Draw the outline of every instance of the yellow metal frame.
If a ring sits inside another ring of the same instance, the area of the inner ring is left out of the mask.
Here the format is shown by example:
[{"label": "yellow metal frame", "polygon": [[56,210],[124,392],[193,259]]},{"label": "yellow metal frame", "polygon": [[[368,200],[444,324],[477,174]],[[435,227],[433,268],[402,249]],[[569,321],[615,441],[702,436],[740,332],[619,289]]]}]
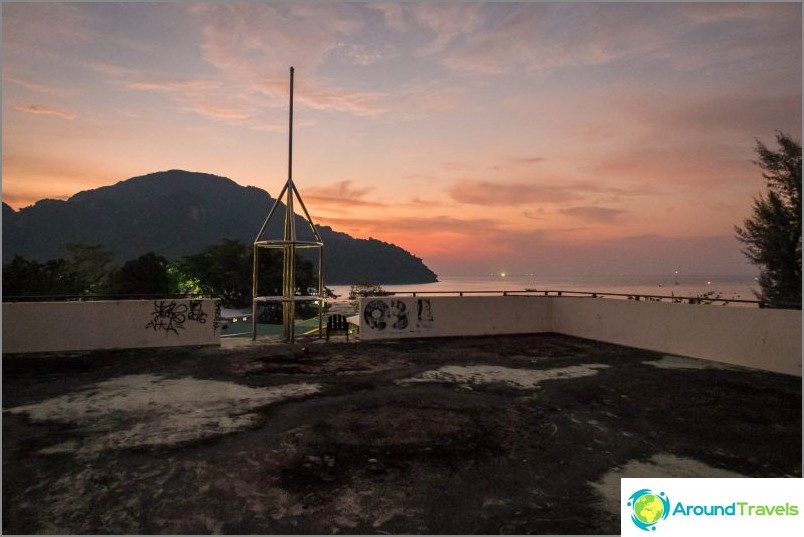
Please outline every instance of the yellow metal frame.
[{"label": "yellow metal frame", "polygon": [[[319,337],[322,337],[325,294],[323,282],[323,242],[307,209],[292,179],[293,92],[294,68],[290,66],[289,148],[288,165],[288,179],[274,203],[254,241],[253,248],[252,319],[252,340],[256,340],[256,311],[258,302],[281,302],[283,311],[283,329],[285,341],[295,342],[295,302],[300,301],[319,301]],[[282,296],[259,296],[258,290],[259,252],[265,248],[281,248],[283,252]],[[318,296],[296,296],[295,291],[295,269],[296,249],[313,248],[318,250]],[[281,202],[286,196],[283,240],[264,240],[263,235]],[[294,199],[299,202],[315,239],[314,241],[297,241],[294,203]]]}]

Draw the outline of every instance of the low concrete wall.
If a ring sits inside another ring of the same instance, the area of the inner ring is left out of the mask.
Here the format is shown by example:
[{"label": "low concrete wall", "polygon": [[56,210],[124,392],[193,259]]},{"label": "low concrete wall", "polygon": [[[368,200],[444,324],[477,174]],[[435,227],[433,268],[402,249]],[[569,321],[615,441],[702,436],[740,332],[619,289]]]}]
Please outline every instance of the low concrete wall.
[{"label": "low concrete wall", "polygon": [[724,306],[679,304],[587,298],[492,296],[494,297],[366,298],[360,300],[360,336],[365,340],[411,337],[433,337],[553,332],[622,345],[800,376],[802,372],[802,311],[741,308]]},{"label": "low concrete wall", "polygon": [[801,376],[802,372],[802,311],[744,308],[723,306],[659,303],[585,298],[555,297],[553,305],[553,330],[558,333],[674,354]]},{"label": "low concrete wall", "polygon": [[219,315],[219,304],[217,300],[166,299],[168,300],[10,303],[3,303],[3,353],[21,353],[176,346],[214,345],[220,344]]},{"label": "low concrete wall", "polygon": [[402,298],[390,297],[361,299],[359,314],[360,337],[364,340],[415,337],[436,337],[470,335],[485,335],[548,332],[551,328],[551,300],[547,298],[528,298],[512,296],[497,296],[493,297],[456,297]]}]

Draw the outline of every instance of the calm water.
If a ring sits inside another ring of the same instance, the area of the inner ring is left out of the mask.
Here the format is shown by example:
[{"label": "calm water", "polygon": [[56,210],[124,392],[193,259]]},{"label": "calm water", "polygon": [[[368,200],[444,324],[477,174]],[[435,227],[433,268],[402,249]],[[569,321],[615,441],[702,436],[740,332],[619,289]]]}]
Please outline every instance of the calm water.
[{"label": "calm water", "polygon": [[[523,275],[441,276],[439,282],[427,284],[397,285],[382,285],[385,290],[401,292],[420,291],[440,292],[463,291],[520,291],[527,288],[543,291],[584,291],[647,295],[682,296],[695,296],[712,291],[726,299],[736,299],[755,300],[754,290],[758,289],[758,285],[752,276],[676,275],[583,277],[550,277]],[[329,286],[337,294],[344,298],[348,297],[350,285]]]}]

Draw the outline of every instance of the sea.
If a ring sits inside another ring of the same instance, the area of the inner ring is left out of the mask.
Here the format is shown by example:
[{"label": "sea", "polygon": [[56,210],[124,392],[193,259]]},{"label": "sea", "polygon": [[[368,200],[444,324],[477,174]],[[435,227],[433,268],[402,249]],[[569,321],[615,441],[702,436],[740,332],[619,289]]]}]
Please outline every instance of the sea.
[{"label": "sea", "polygon": [[[630,295],[655,296],[696,297],[707,293],[726,300],[756,300],[755,292],[759,287],[756,277],[749,275],[686,275],[682,274],[593,276],[576,277],[562,276],[541,276],[529,274],[487,274],[474,276],[439,276],[439,282],[420,284],[398,285],[381,285],[384,290],[400,293],[425,292],[448,295],[463,291],[521,291],[525,290],[577,292],[586,292],[604,294],[609,293]],[[351,285],[333,285],[328,287],[342,299],[348,298]]]}]

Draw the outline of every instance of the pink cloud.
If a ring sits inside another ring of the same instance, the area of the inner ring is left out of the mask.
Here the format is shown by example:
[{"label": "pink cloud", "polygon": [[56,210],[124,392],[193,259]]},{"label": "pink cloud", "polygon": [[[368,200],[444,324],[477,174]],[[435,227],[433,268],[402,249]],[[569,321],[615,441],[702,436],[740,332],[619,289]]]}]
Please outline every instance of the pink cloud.
[{"label": "pink cloud", "polygon": [[755,167],[751,164],[753,144],[746,140],[745,146],[733,146],[721,144],[697,144],[693,143],[672,145],[636,147],[613,152],[599,158],[585,170],[607,179],[612,178],[630,179],[664,192],[682,189],[706,190],[716,186],[731,187],[751,176]]},{"label": "pink cloud", "polygon": [[574,181],[562,184],[557,184],[553,181],[534,179],[530,181],[501,182],[465,180],[454,183],[448,190],[450,197],[457,202],[474,205],[503,206],[516,206],[534,203],[563,203],[579,200],[593,194],[624,195],[640,195],[647,192],[643,189],[626,189],[619,187],[605,186],[601,183],[594,183],[586,181]]},{"label": "pink cloud", "polygon": [[385,2],[372,2],[365,4],[368,8],[379,12],[383,15],[384,21],[387,27],[397,32],[402,32],[408,29],[410,23],[407,19],[407,15],[403,10],[403,5],[399,3]]},{"label": "pink cloud", "polygon": [[[442,64],[451,69],[481,75],[498,74],[517,69],[533,72],[551,71],[559,68],[600,65],[626,59],[637,66],[641,62],[659,60],[674,68],[695,69],[729,66],[737,62],[767,62],[801,50],[800,6],[778,4],[743,8],[728,4],[714,4],[697,11],[694,4],[677,5],[628,3],[588,4],[571,5],[540,3],[523,3],[510,10],[501,18],[470,33],[441,57]],[[727,20],[733,25],[742,25],[744,31],[726,32],[689,23],[715,22]]]},{"label": "pink cloud", "polygon": [[40,115],[46,115],[55,116],[65,120],[73,120],[78,116],[74,112],[44,105],[34,104],[20,104],[13,106],[16,110],[28,113]]},{"label": "pink cloud", "polygon": [[304,194],[304,199],[309,200],[311,205],[320,204],[325,211],[331,211],[333,205],[338,206],[364,206],[383,207],[387,205],[385,203],[365,199],[366,195],[374,189],[372,187],[358,188],[352,186],[352,180],[344,180],[333,184],[307,188]]},{"label": "pink cloud", "polygon": [[578,206],[561,209],[559,212],[566,215],[583,220],[599,223],[608,223],[618,220],[626,211],[620,209],[616,209],[604,207],[592,206]]},{"label": "pink cloud", "polygon": [[425,55],[430,55],[441,51],[455,39],[459,37],[469,35],[482,27],[485,21],[482,4],[467,3],[461,4],[455,4],[434,3],[432,4],[414,4],[409,6],[416,21],[436,35],[431,42],[419,48],[418,53]]},{"label": "pink cloud", "polygon": [[204,37],[202,51],[204,59],[225,74],[227,78],[255,91],[279,97],[284,105],[287,93],[287,69],[291,64],[307,75],[298,79],[298,102],[316,109],[349,112],[363,116],[382,112],[376,101],[383,95],[375,92],[357,91],[323,85],[312,80],[311,74],[338,45],[341,38],[352,35],[362,27],[361,19],[355,15],[356,6],[341,4],[195,4],[190,11],[201,24]]},{"label": "pink cloud", "polygon": [[24,78],[6,74],[7,67],[5,65],[4,68],[3,81],[12,83],[26,89],[34,92],[58,96],[67,96],[77,94],[78,90],[60,85],[44,83],[34,81]]},{"label": "pink cloud", "polygon": [[280,132],[286,129],[286,123],[276,118],[265,117],[265,112],[276,107],[278,103],[265,104],[266,98],[259,99],[254,93],[250,94],[235,84],[222,78],[209,77],[195,78],[182,78],[162,73],[139,71],[111,64],[93,63],[86,66],[91,70],[102,75],[113,84],[131,91],[153,92],[164,95],[175,103],[179,110],[191,112],[211,120],[234,126],[241,126],[256,130]]},{"label": "pink cloud", "polygon": [[388,215],[383,218],[319,218],[320,222],[359,237],[373,237],[397,244],[419,256],[444,255],[442,254],[459,255],[469,250],[481,250],[487,255],[505,255],[513,246],[498,239],[501,233],[500,223],[492,219],[482,219],[457,218],[443,215],[430,217],[402,216]]}]

